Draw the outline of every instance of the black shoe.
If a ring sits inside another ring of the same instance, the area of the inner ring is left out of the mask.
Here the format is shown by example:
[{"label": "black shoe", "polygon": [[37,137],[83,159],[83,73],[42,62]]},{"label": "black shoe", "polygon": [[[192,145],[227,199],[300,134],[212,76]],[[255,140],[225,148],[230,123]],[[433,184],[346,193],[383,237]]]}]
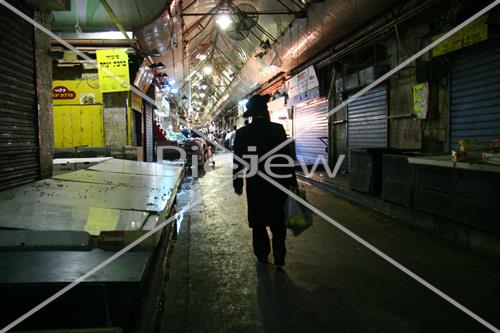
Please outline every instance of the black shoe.
[{"label": "black shoe", "polygon": [[274,265],[279,266],[284,266],[285,264],[285,259],[283,258],[275,258],[274,263]]}]

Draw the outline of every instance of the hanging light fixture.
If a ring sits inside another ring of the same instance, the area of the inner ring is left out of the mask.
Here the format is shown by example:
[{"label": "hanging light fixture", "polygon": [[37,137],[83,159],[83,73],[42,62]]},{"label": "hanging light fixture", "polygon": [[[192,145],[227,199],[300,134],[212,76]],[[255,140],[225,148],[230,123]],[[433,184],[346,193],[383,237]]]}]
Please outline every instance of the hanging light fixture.
[{"label": "hanging light fixture", "polygon": [[226,30],[229,26],[233,22],[229,15],[225,14],[221,14],[223,15],[219,15],[218,20],[217,18],[216,22],[222,30]]},{"label": "hanging light fixture", "polygon": [[207,58],[207,55],[205,54],[197,54],[195,58],[200,60],[203,61]]},{"label": "hanging light fixture", "polygon": [[205,65],[203,68],[203,70],[204,74],[209,75],[213,72],[213,67],[210,65]]}]

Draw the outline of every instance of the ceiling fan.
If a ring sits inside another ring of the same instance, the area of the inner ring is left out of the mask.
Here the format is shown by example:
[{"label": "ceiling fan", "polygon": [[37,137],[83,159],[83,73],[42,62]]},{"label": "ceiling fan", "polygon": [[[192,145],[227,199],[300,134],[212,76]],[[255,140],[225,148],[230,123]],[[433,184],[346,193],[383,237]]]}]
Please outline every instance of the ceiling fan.
[{"label": "ceiling fan", "polygon": [[242,3],[242,4],[230,6],[232,10],[231,15],[232,22],[226,27],[225,31],[228,37],[232,39],[237,41],[241,41],[245,39],[249,36],[251,29],[257,25],[258,21],[258,16],[256,8],[250,4]]}]

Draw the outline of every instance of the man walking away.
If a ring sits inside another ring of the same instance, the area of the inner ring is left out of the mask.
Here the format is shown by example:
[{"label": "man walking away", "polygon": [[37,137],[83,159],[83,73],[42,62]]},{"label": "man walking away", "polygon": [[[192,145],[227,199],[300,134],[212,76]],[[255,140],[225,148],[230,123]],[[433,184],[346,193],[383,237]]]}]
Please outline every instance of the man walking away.
[{"label": "man walking away", "polygon": [[[271,246],[267,231],[268,226],[272,232],[272,248],[275,265],[283,266],[285,262],[286,249],[285,245],[286,229],[284,222],[284,205],[287,195],[257,174],[251,176],[250,172],[246,177],[246,189],[248,208],[248,218],[249,226],[252,230],[254,253],[260,263],[268,263],[268,257],[271,251]],[[269,96],[255,95],[246,104],[247,110],[244,114],[245,118],[252,117],[252,123],[237,130],[234,144],[235,166],[234,173],[239,173],[245,166],[237,160],[236,156],[243,159],[249,164],[251,159],[248,155],[257,155],[259,158],[283,142],[287,139],[285,131],[282,125],[270,122],[267,106]],[[258,170],[266,174],[284,186],[290,188],[296,186],[297,182],[293,166],[287,167],[273,168],[267,173],[264,167],[265,160],[258,163]],[[241,175],[233,180],[234,193],[241,194],[243,190],[243,179]],[[288,144],[270,156],[282,154],[292,158]],[[290,164],[285,157],[277,157],[272,159],[272,164]],[[286,178],[271,177],[272,172],[276,175],[288,175]]]}]

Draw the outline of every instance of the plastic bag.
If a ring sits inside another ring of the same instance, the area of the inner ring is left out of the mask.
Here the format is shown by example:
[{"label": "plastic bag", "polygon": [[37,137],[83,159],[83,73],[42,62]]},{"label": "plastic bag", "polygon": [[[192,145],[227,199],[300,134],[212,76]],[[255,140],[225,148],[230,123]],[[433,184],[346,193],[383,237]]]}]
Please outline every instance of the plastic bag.
[{"label": "plastic bag", "polygon": [[[289,196],[285,202],[285,223],[286,227],[292,230],[295,236],[297,236],[312,225],[313,217],[311,211],[293,198]],[[301,190],[295,190],[296,194],[304,200],[306,200],[306,196],[305,191]]]}]

